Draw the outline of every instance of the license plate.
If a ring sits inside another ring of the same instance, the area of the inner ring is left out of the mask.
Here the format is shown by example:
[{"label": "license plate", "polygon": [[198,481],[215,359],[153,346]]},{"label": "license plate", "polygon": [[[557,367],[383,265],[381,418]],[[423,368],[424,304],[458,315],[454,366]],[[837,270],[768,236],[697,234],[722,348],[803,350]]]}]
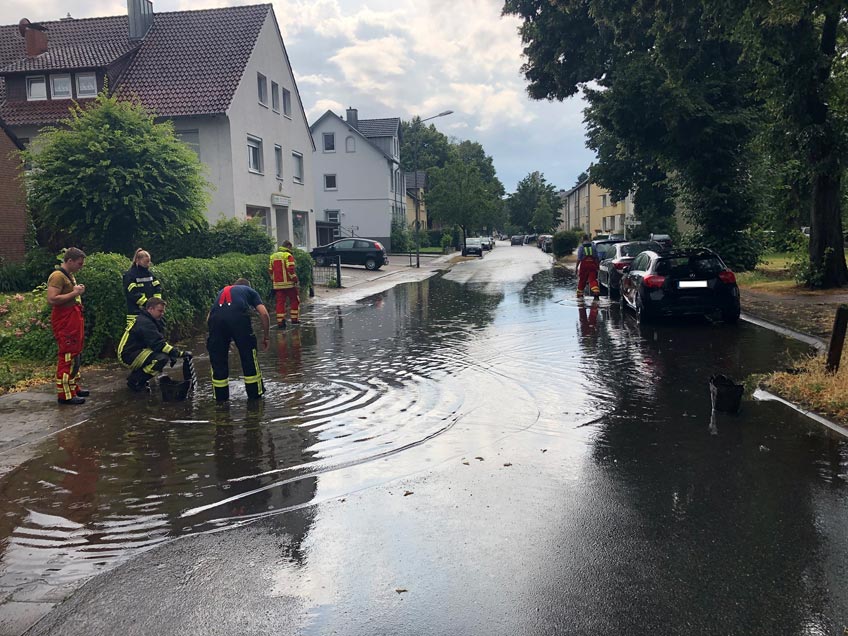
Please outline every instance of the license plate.
[{"label": "license plate", "polygon": [[678,281],[678,288],[682,289],[687,288],[704,288],[708,287],[708,281],[704,280],[697,281]]}]

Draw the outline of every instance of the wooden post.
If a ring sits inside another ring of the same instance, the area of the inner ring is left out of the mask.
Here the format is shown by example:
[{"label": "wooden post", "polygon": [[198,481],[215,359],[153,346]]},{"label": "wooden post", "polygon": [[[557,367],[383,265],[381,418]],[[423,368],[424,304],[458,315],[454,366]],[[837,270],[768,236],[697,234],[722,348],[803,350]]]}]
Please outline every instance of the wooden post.
[{"label": "wooden post", "polygon": [[842,304],[837,309],[834,321],[833,329],[829,346],[826,368],[828,373],[836,373],[840,365],[846,333],[846,328],[848,328],[848,305]]}]

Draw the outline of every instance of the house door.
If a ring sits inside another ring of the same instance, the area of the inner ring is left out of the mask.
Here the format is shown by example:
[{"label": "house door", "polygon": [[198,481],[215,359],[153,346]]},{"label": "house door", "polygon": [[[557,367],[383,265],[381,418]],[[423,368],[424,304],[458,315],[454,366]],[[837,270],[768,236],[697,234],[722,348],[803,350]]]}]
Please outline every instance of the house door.
[{"label": "house door", "polygon": [[290,240],[291,234],[289,211],[287,207],[275,207],[274,208],[276,224],[276,233],[277,245],[281,245],[286,240]]}]

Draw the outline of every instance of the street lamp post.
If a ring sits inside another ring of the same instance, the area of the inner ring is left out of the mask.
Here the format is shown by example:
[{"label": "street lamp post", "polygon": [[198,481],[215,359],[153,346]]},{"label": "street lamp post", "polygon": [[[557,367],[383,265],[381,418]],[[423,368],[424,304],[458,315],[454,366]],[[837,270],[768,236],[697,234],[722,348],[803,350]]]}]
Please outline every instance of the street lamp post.
[{"label": "street lamp post", "polygon": [[[415,203],[415,225],[416,247],[416,267],[420,269],[420,190],[418,186],[417,167],[417,163],[418,141],[413,146],[413,172],[415,183],[416,194],[414,199]],[[424,119],[420,119],[419,124],[427,121],[452,114],[455,111],[447,110],[438,114]]]}]

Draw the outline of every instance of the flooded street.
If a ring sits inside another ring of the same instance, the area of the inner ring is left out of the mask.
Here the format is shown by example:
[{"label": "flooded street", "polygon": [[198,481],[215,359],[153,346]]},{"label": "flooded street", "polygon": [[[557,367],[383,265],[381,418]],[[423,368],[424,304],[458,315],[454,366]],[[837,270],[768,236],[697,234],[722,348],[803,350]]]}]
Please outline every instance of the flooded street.
[{"label": "flooded street", "polygon": [[299,329],[272,333],[271,348],[259,355],[268,394],[259,404],[247,404],[242,381],[233,381],[230,406],[215,406],[203,341],[194,344],[200,387],[189,402],[174,404],[116,389],[85,421],[35,443],[33,458],[0,479],[0,599],[58,601],[95,574],[100,574],[31,630],[37,634],[601,634],[841,634],[848,614],[848,442],[778,403],[744,401],[740,415],[711,417],[708,377],[719,372],[740,380],[784,366],[808,347],[743,321],[736,327],[702,321],[641,326],[614,301],[577,303],[573,271],[553,270],[551,258],[533,247],[501,244],[482,259],[463,262],[441,276],[399,286],[360,301],[309,305]]}]

